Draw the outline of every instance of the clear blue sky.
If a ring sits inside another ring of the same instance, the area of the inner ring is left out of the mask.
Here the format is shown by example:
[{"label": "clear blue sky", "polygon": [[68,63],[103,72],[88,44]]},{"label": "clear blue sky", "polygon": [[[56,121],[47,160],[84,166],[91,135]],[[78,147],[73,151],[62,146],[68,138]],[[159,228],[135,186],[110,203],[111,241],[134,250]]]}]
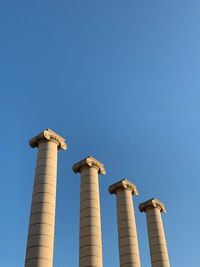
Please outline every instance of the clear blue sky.
[{"label": "clear blue sky", "polygon": [[49,127],[67,139],[69,150],[59,153],[54,267],[78,267],[79,195],[79,175],[74,175],[71,169],[73,164],[87,155],[92,155],[105,164],[107,175],[100,177],[104,267],[119,267],[115,197],[108,194],[107,189],[110,184],[125,177],[137,185],[140,195],[134,199],[138,230],[142,267],[149,267],[150,265],[145,215],[138,212],[138,204],[154,196],[165,203],[168,212],[163,218],[172,267],[198,267],[200,262],[199,244],[200,232],[199,194],[200,180],[200,9],[200,0],[158,0],[144,1],[128,0],[124,1],[114,0],[99,1],[95,0],[68,1],[60,0],[27,1],[1,0],[0,5],[0,77],[1,161],[0,228],[0,267],[22,267],[24,262],[29,215],[37,149],[31,149],[28,145],[28,140],[45,128]]}]

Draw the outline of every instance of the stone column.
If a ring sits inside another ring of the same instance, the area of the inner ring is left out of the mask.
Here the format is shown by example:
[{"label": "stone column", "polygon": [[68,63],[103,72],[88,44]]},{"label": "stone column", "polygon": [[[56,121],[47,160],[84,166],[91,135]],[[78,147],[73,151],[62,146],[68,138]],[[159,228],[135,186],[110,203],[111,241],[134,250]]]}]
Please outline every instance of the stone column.
[{"label": "stone column", "polygon": [[25,267],[52,267],[53,263],[54,228],[55,220],[56,194],[56,186],[57,164],[57,151],[60,149],[66,149],[65,140],[61,137],[49,129],[47,129],[32,139],[31,139],[29,143],[32,148],[38,147],[38,152],[35,175],[33,192],[28,235],[26,254]]},{"label": "stone column", "polygon": [[152,267],[169,267],[170,265],[168,256],[168,252],[166,242],[161,215],[161,212],[167,213],[165,207],[163,203],[154,198],[150,199],[150,200],[143,203],[139,205],[139,208],[141,212],[146,212],[147,225],[148,231],[149,244],[150,248],[151,262]]},{"label": "stone column", "polygon": [[105,174],[104,165],[92,157],[90,156],[77,163],[73,166],[73,170],[75,173],[80,172],[81,176],[80,201],[80,229],[79,252],[79,267],[103,267],[102,254],[102,248],[101,227],[100,208],[99,189],[98,174]]},{"label": "stone column", "polygon": [[136,225],[134,211],[132,196],[133,194],[137,196],[138,192],[136,186],[126,179],[124,179],[114,184],[109,187],[109,192],[112,194],[116,194],[117,209],[118,229],[119,250],[120,258],[120,267],[140,267],[140,261],[138,243]]}]

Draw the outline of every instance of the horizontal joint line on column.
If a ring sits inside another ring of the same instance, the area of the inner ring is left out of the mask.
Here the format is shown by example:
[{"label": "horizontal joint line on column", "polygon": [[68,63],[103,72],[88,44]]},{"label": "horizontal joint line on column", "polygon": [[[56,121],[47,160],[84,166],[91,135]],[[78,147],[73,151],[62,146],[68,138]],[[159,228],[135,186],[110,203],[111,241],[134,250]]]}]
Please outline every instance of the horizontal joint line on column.
[{"label": "horizontal joint line on column", "polygon": [[49,185],[54,187],[55,189],[56,185],[56,184],[44,182],[37,182],[39,183],[35,182],[34,184],[34,188],[40,185]]},{"label": "horizontal joint line on column", "polygon": [[119,223],[127,221],[125,222],[129,222],[132,221],[130,222],[135,224],[135,219],[134,221],[133,217],[134,216],[130,217],[123,219],[125,218],[121,219],[118,219],[118,221]]},{"label": "horizontal joint line on column", "polygon": [[51,247],[46,246],[42,245],[31,245],[33,246],[28,246],[27,249],[39,247],[49,248],[47,249],[53,250],[53,248]]},{"label": "horizontal joint line on column", "polygon": [[89,186],[94,185],[98,187],[98,184],[96,183],[81,183],[81,187],[89,185]]},{"label": "horizontal joint line on column", "polygon": [[133,214],[133,212],[131,211],[121,211],[117,212],[118,215],[125,214],[130,214],[128,213]]},{"label": "horizontal joint line on column", "polygon": [[156,228],[158,227],[153,228],[153,229],[148,227],[148,233],[164,233],[164,228],[163,227],[161,228]]},{"label": "horizontal joint line on column", "polygon": [[140,262],[139,259],[139,255],[127,254],[128,255],[124,255],[122,256],[121,254],[120,259],[129,258],[130,261],[132,258],[132,261],[133,259],[132,264],[138,264]]},{"label": "horizontal joint line on column", "polygon": [[99,203],[99,199],[87,198],[85,199],[83,199],[79,202],[81,203],[85,201],[98,201]]},{"label": "horizontal joint line on column", "polygon": [[47,148],[43,149],[39,149],[39,152],[45,152],[43,151],[47,152],[46,154],[47,154],[49,153],[48,152],[52,151],[50,152],[55,152],[55,154],[57,154],[57,150],[49,149],[45,149]]},{"label": "horizontal joint line on column", "polygon": [[121,254],[120,253],[120,257],[125,257],[130,256],[133,257],[131,256],[139,257],[139,253],[135,253],[129,252],[131,253]]},{"label": "horizontal joint line on column", "polygon": [[[34,189],[33,190],[35,190],[36,189],[37,191],[37,188],[41,185],[42,186],[43,185],[47,185],[53,187],[53,191],[56,187],[56,186],[52,184],[48,183],[37,183],[39,184],[34,184]],[[56,191],[56,190],[55,189],[55,191]],[[33,193],[34,193],[34,192],[33,191]]]},{"label": "horizontal joint line on column", "polygon": [[136,227],[132,227],[128,226],[124,227],[125,226],[121,227],[120,226],[119,224],[118,229],[119,233],[120,232],[128,230],[128,231],[133,230],[131,231],[136,231]]},{"label": "horizontal joint line on column", "polygon": [[127,210],[126,207],[126,205],[124,205],[122,209],[122,207],[118,209],[118,206],[117,209],[117,213],[118,215],[122,213],[123,215],[123,213],[130,214],[134,214],[134,209],[131,208],[130,210],[129,206]]},{"label": "horizontal joint line on column", "polygon": [[130,222],[135,225],[135,220],[134,216],[129,216],[127,217],[121,217],[119,218],[118,216],[118,223],[125,222],[126,222],[126,221],[130,223]]},{"label": "horizontal joint line on column", "polygon": [[120,219],[118,219],[119,224],[120,222],[124,222],[125,221],[130,222],[130,221],[134,223],[135,221],[134,222],[134,218],[132,215],[131,217]]},{"label": "horizontal joint line on column", "polygon": [[129,206],[133,207],[133,206],[132,202],[131,204],[123,204],[117,205],[117,209],[123,208],[126,207],[131,207]]},{"label": "horizontal joint line on column", "polygon": [[124,238],[134,238],[134,239],[138,237],[136,235],[132,236],[134,235],[124,235],[124,236],[117,238],[120,240]]},{"label": "horizontal joint line on column", "polygon": [[[89,227],[96,226],[96,223],[95,225],[93,224],[87,224],[85,225],[80,227],[80,229],[84,227]],[[98,227],[100,228],[102,226],[99,225]]]},{"label": "horizontal joint line on column", "polygon": [[84,236],[80,236],[79,239],[80,240],[86,237],[93,237],[91,236],[98,237],[100,239],[102,238],[98,235],[92,234],[87,234]]},{"label": "horizontal joint line on column", "polygon": [[99,239],[100,241],[101,239],[101,235],[97,235],[85,234],[87,235],[82,235],[79,237],[79,241],[80,243],[82,239],[89,237],[95,237]]},{"label": "horizontal joint line on column", "polygon": [[28,261],[35,260],[46,260],[51,262],[53,261],[47,258],[43,258],[39,257],[38,258],[34,257],[35,258],[28,258],[27,257],[26,262]]},{"label": "horizontal joint line on column", "polygon": [[152,217],[154,218],[158,217],[159,219],[161,217],[160,213],[159,215],[155,214],[150,214],[152,215],[148,215],[146,216],[147,218],[148,219]]},{"label": "horizontal joint line on column", "polygon": [[47,156],[38,157],[41,155],[38,155],[37,160],[37,162],[40,162],[40,160],[45,159],[45,160],[48,159],[49,161],[49,159],[54,161],[57,162],[57,156],[52,156],[54,157],[50,156],[46,155]]},{"label": "horizontal joint line on column", "polygon": [[92,224],[88,225],[87,225],[80,227],[80,231],[82,228],[91,227],[95,227],[99,229],[100,232],[100,226],[94,225],[90,225]]},{"label": "horizontal joint line on column", "polygon": [[[128,191],[124,190],[123,191],[124,188],[121,189],[123,190],[118,191],[121,193],[116,195],[117,199],[131,199],[132,201],[132,194],[128,194],[127,196],[126,192]],[[130,192],[129,190],[128,192]]]},{"label": "horizontal joint line on column", "polygon": [[138,244],[127,244],[129,245],[126,244],[124,245],[120,245],[120,248],[129,247],[127,248],[133,247],[137,247],[138,249]]},{"label": "horizontal joint line on column", "polygon": [[87,206],[89,207],[81,208],[80,211],[91,209],[94,209],[99,211],[99,208],[93,207],[91,206]]},{"label": "horizontal joint line on column", "polygon": [[99,194],[99,192],[98,191],[90,190],[86,190],[82,191],[81,189],[81,194],[88,192],[93,193]]},{"label": "horizontal joint line on column", "polygon": [[[129,206],[127,210],[127,207],[126,209],[127,205],[120,205],[120,208],[118,204],[117,209],[117,214],[126,213],[134,213],[134,209],[131,208],[130,210]],[[128,205],[131,206],[133,205]]]},{"label": "horizontal joint line on column", "polygon": [[84,246],[80,246],[80,249],[87,247],[93,247],[102,248],[102,246],[94,245],[82,245]]},{"label": "horizontal joint line on column", "polygon": [[166,248],[166,242],[164,240],[162,244],[161,242],[151,245],[150,246],[151,249],[158,246],[159,248],[159,246],[163,246],[163,244]]},{"label": "horizontal joint line on column", "polygon": [[53,229],[54,227],[54,225],[46,223],[45,223],[39,222],[41,223],[33,223],[28,226],[41,225],[47,225],[52,227]]},{"label": "horizontal joint line on column", "polygon": [[33,192],[33,196],[40,194],[48,194],[53,196],[56,197],[56,195],[52,193],[44,191],[40,191],[42,192]]},{"label": "horizontal joint line on column", "polygon": [[128,264],[132,266],[134,264],[139,264],[139,261],[134,262],[136,261],[132,261],[130,262],[126,262],[122,264],[120,264],[121,267],[127,265]]},{"label": "horizontal joint line on column", "polygon": [[40,201],[42,202],[36,202],[32,203],[32,206],[39,204],[47,204],[52,206],[55,207],[55,204],[53,204],[49,202],[44,202]]},{"label": "horizontal joint line on column", "polygon": [[160,233],[162,236],[164,233],[164,229],[162,228],[163,229],[158,228],[150,229],[148,227],[148,233],[151,234],[158,234],[160,237]]},{"label": "horizontal joint line on column", "polygon": [[38,161],[42,159],[50,159],[56,161],[57,161],[57,156],[56,158],[47,156],[44,157],[44,156],[40,157],[37,157],[37,161]]},{"label": "horizontal joint line on column", "polygon": [[100,215],[99,217],[97,216],[85,216],[80,219],[91,218],[96,218],[100,219]]},{"label": "horizontal joint line on column", "polygon": [[91,254],[86,254],[88,255],[80,256],[79,255],[79,259],[81,259],[87,257],[96,257],[101,258],[102,256]]},{"label": "horizontal joint line on column", "polygon": [[55,160],[55,167],[54,164],[49,164],[45,163],[43,164],[39,164],[42,162],[38,161],[36,166],[36,170],[39,168],[47,168],[48,167],[52,168],[56,168],[56,164],[57,165]]},{"label": "horizontal joint line on column", "polygon": [[158,240],[163,239],[163,235],[161,236],[157,236],[149,237],[149,240],[152,241],[154,239],[160,239]]},{"label": "horizontal joint line on column", "polygon": [[[83,187],[85,184],[82,186],[81,187],[80,191],[81,193],[88,192],[99,192],[98,189],[99,188],[94,188],[98,190],[93,190],[93,188],[89,187],[89,186],[85,188],[83,188]],[[86,190],[83,190],[84,189]]]},{"label": "horizontal joint line on column", "polygon": [[167,254],[168,255],[167,251],[163,252],[159,251],[161,252],[155,252],[150,254],[153,255],[163,255]]},{"label": "horizontal joint line on column", "polygon": [[155,228],[151,229],[153,228],[148,228],[148,233],[156,233],[161,234],[159,233],[164,234],[164,229],[162,228]]},{"label": "horizontal joint line on column", "polygon": [[[80,223],[82,223],[86,218],[86,220],[89,219],[90,221],[94,220],[98,220],[100,223],[101,219],[102,218],[95,216],[83,216],[85,217],[80,217]],[[95,221],[95,223],[96,223],[96,222]]]},{"label": "horizontal joint line on column", "polygon": [[[40,173],[39,175],[37,174],[36,173],[35,177],[42,176],[49,176],[52,174],[46,171],[43,172],[45,173]],[[56,178],[57,174],[54,175],[52,173],[53,178],[54,176],[56,180]]]},{"label": "horizontal joint line on column", "polygon": [[148,221],[147,220],[148,225],[156,224],[157,225],[162,223],[162,221],[159,221],[155,220],[150,222]]},{"label": "horizontal joint line on column", "polygon": [[47,175],[41,174],[37,175],[35,175],[35,179],[41,176],[50,176],[54,178],[56,178],[56,175],[50,174]]},{"label": "horizontal joint line on column", "polygon": [[148,226],[150,226],[155,225],[161,227],[159,228],[163,228],[163,227],[162,223],[157,222],[155,221],[156,222],[154,222],[149,223],[148,221]]},{"label": "horizontal joint line on column", "polygon": [[30,216],[31,218],[33,215],[42,214],[47,214],[54,217],[56,215],[48,212],[33,212],[35,213],[31,213]]},{"label": "horizontal joint line on column", "polygon": [[[92,211],[90,210],[95,209],[95,207],[88,205],[84,207],[86,208],[82,209],[81,207],[80,212],[82,213],[84,209],[89,210],[87,211]],[[100,208],[97,208],[97,210],[100,210]],[[100,211],[99,212],[100,214]]]},{"label": "horizontal joint line on column", "polygon": [[118,203],[117,201],[117,207],[121,207],[122,205],[122,207],[126,206],[124,207],[129,206],[133,206],[133,202],[128,203],[130,202],[126,203],[128,202],[122,203]]},{"label": "horizontal joint line on column", "polygon": [[169,262],[169,260],[167,259],[161,259],[163,260],[158,260],[152,261],[152,263],[163,262]]},{"label": "horizontal joint line on column", "polygon": [[41,236],[46,236],[53,239],[53,236],[45,234],[31,234],[33,235],[28,235],[28,239],[32,237]]},{"label": "horizontal joint line on column", "polygon": [[55,183],[56,185],[56,180],[54,177],[52,180],[52,177],[43,177],[42,180],[39,176],[39,179],[37,176],[34,182],[34,185],[42,183],[41,184],[45,183],[43,184],[48,183],[50,182],[45,182],[49,180],[53,182],[54,183],[49,183],[54,185]]},{"label": "horizontal joint line on column", "polygon": [[82,175],[81,178],[88,177],[93,177],[98,178],[98,175],[90,174],[92,175]]},{"label": "horizontal joint line on column", "polygon": [[82,202],[88,200],[92,200],[100,202],[99,199],[100,198],[82,198],[81,196],[80,202]]},{"label": "horizontal joint line on column", "polygon": [[162,231],[164,235],[164,231],[163,227],[161,228],[162,227],[157,228],[159,227],[153,227],[155,228],[151,228],[151,229],[147,231],[150,233],[154,232],[158,232],[162,233]]},{"label": "horizontal joint line on column", "polygon": [[119,229],[119,232],[126,231],[124,230],[132,231],[136,231],[136,227],[122,227],[117,229]]},{"label": "horizontal joint line on column", "polygon": [[40,166],[36,166],[36,173],[38,169],[45,168],[52,168],[56,170],[56,166],[48,165],[38,165]]}]

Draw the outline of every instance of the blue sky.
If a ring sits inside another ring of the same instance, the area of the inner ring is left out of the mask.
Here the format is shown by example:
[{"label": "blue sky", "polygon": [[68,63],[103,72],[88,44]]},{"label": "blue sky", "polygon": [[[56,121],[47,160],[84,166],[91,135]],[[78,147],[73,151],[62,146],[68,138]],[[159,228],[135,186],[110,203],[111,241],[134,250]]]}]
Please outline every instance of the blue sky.
[{"label": "blue sky", "polygon": [[126,177],[137,185],[140,195],[134,199],[142,267],[149,267],[150,263],[145,216],[138,212],[138,204],[154,196],[165,203],[168,212],[163,218],[171,263],[171,267],[197,267],[200,261],[199,248],[200,226],[200,215],[198,211],[199,196],[200,150],[200,48],[200,2],[196,0],[186,1],[173,0],[165,1],[161,0],[143,1],[128,0],[124,1],[115,0],[99,1],[95,0],[73,1],[62,0],[26,1],[0,0],[0,77],[1,161],[0,228],[0,267],[22,267],[24,262],[33,181],[37,149],[31,149],[28,145],[28,140],[45,128],[49,127],[67,139],[69,150],[59,153],[54,267],[78,267],[79,195],[79,176],[72,173],[71,166],[87,155],[92,155],[105,164],[107,175],[100,177],[101,209],[103,238],[104,267],[119,267],[115,197],[108,194],[107,188],[110,184]]}]

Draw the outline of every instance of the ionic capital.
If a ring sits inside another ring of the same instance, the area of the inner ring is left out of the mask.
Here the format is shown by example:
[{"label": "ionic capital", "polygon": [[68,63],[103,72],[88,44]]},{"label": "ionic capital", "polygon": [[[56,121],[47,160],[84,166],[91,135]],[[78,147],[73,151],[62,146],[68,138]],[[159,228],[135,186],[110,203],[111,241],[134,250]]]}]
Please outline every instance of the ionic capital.
[{"label": "ionic capital", "polygon": [[111,194],[115,193],[116,195],[116,191],[121,190],[122,190],[126,189],[131,190],[132,194],[136,195],[137,197],[139,194],[136,186],[128,180],[126,179],[122,179],[124,180],[120,180],[120,181],[109,186],[109,190],[108,188],[110,194]]},{"label": "ionic capital", "polygon": [[155,198],[153,198],[149,200],[144,202],[139,205],[139,209],[141,212],[145,212],[147,208],[159,208],[161,212],[166,213],[166,209],[164,203],[161,202]]},{"label": "ionic capital", "polygon": [[29,141],[29,145],[33,148],[38,147],[39,143],[43,141],[48,141],[52,140],[57,142],[58,144],[58,150],[61,149],[65,150],[67,149],[67,145],[64,138],[63,138],[51,130],[49,129],[45,129],[45,130],[36,136],[34,137]]},{"label": "ionic capital", "polygon": [[94,167],[98,170],[98,173],[105,175],[106,173],[104,166],[101,162],[97,161],[96,159],[91,156],[88,156],[88,157],[84,159],[73,165],[73,171],[76,173],[80,172],[80,171],[83,166]]}]

